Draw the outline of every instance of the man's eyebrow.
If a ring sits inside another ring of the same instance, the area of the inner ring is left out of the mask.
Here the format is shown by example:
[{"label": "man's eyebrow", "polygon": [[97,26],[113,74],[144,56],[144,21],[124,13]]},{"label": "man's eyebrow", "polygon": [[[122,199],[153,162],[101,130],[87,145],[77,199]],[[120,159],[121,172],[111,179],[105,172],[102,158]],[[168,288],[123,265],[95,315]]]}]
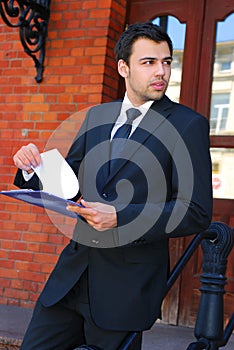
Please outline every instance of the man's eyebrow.
[{"label": "man's eyebrow", "polygon": [[[139,59],[139,61],[150,60],[160,60],[156,57],[143,57]],[[167,56],[162,59],[163,60],[173,60],[172,56]]]}]

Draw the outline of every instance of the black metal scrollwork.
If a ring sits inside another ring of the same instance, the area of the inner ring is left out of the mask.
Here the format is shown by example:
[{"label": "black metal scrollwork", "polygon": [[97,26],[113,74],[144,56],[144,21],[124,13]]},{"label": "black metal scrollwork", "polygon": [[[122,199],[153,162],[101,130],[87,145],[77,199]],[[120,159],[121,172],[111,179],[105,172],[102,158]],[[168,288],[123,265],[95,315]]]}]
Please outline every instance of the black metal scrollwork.
[{"label": "black metal scrollwork", "polygon": [[0,0],[0,13],[3,20],[9,27],[18,27],[19,29],[20,39],[23,46],[24,50],[34,61],[37,73],[35,78],[38,83],[42,82],[44,68],[45,48],[50,12],[50,0]]}]

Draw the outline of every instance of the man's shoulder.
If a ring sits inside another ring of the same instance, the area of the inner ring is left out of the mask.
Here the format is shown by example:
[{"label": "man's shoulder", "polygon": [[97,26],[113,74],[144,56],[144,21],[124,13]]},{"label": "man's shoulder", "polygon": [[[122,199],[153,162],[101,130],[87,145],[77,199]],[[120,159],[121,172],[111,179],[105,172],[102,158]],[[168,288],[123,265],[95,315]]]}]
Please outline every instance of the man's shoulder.
[{"label": "man's shoulder", "polygon": [[123,101],[121,100],[113,100],[113,101],[102,103],[92,106],[90,109],[91,112],[103,111],[104,109],[105,111],[116,109],[120,109]]},{"label": "man's shoulder", "polygon": [[174,102],[172,100],[172,108],[177,111],[177,112],[182,113],[191,117],[198,118],[207,119],[204,116],[194,109],[190,107],[180,103]]},{"label": "man's shoulder", "polygon": [[90,107],[86,117],[88,125],[93,127],[98,126],[100,126],[106,124],[113,124],[113,123],[119,114],[121,109],[122,102],[120,101],[115,101],[111,102],[103,103]]},{"label": "man's shoulder", "polygon": [[188,122],[192,120],[198,120],[203,121],[207,123],[208,121],[206,117],[194,109],[181,103],[175,102],[171,100],[167,97],[168,109],[170,112],[171,116],[175,118],[179,121],[182,122],[180,121]]}]

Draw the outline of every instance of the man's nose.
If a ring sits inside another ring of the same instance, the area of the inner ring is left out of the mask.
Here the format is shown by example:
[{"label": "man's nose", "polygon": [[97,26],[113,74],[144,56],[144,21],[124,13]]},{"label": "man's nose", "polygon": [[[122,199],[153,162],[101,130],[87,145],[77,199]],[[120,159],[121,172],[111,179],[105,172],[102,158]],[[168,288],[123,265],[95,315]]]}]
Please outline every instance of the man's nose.
[{"label": "man's nose", "polygon": [[155,76],[164,76],[165,74],[165,67],[163,63],[161,62],[157,62],[155,70]]}]

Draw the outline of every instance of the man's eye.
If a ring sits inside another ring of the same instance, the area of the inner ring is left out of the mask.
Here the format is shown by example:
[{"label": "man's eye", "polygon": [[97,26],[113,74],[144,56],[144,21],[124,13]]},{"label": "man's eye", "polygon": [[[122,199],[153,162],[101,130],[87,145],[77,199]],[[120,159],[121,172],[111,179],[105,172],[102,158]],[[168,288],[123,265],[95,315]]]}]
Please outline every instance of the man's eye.
[{"label": "man's eye", "polygon": [[149,61],[144,61],[143,64],[148,65],[150,65],[154,63],[154,61],[152,60],[147,60]]},{"label": "man's eye", "polygon": [[167,60],[162,63],[165,65],[169,65],[170,66],[172,62],[173,61]]}]

